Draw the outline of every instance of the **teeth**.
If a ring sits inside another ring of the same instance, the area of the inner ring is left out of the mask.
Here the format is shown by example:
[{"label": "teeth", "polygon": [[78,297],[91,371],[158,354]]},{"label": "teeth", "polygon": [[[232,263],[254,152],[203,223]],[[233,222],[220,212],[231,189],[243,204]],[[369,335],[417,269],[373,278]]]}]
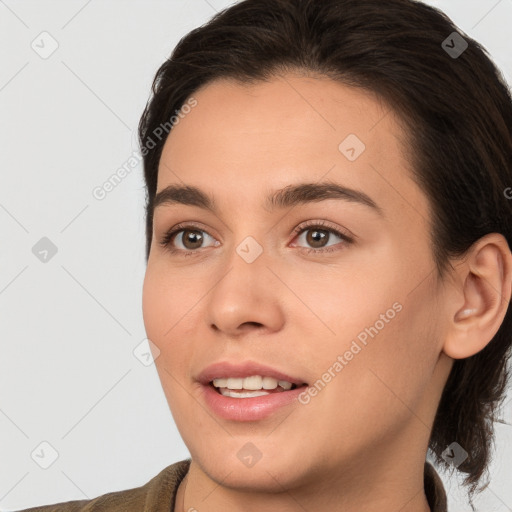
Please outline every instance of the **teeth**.
[{"label": "teeth", "polygon": [[271,377],[265,377],[262,379],[262,383],[263,389],[274,389],[277,387],[278,383],[279,382],[275,379]]},{"label": "teeth", "polygon": [[290,390],[292,386],[292,384],[291,383],[286,381],[280,381],[282,380],[278,381],[279,386],[286,390]]},{"label": "teeth", "polygon": [[223,378],[218,378],[220,379],[214,379],[213,381],[213,385],[216,387],[227,387],[227,379]]},{"label": "teeth", "polygon": [[244,379],[240,378],[228,378],[227,381],[226,387],[230,389],[242,389],[243,387],[243,383]]},{"label": "teeth", "polygon": [[[262,384],[263,378],[260,376],[251,376],[243,379],[243,385],[241,386],[243,389],[252,390],[259,390],[262,388]],[[229,380],[228,379],[228,384],[229,384]],[[229,385],[227,387],[231,387]]]},{"label": "teeth", "polygon": [[262,396],[270,394],[270,393],[263,391],[251,391],[245,392],[233,391],[226,388],[221,388],[220,393],[224,396],[236,398],[246,398]]},{"label": "teeth", "polygon": [[[232,390],[260,390],[262,389],[269,390],[276,389],[279,385],[285,390],[290,390],[292,387],[292,383],[282,380],[278,380],[274,378],[266,376],[264,377],[255,375],[244,378],[219,378],[213,380],[213,385],[218,388],[228,388]],[[239,392],[236,396],[240,396]],[[253,395],[257,397],[261,395]]]}]

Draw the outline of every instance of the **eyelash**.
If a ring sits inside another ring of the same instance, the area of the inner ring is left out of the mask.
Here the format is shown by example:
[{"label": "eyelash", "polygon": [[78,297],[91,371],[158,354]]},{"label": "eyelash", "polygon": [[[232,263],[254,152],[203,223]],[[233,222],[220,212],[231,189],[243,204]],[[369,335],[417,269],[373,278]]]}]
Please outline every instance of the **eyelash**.
[{"label": "eyelash", "polygon": [[[177,234],[185,230],[199,231],[205,233],[212,237],[208,232],[192,224],[179,224],[167,232],[159,243],[165,248],[173,254],[179,254],[185,256],[190,256],[197,255],[198,250],[189,250],[177,249],[171,246],[171,242]],[[347,234],[338,230],[328,226],[324,221],[307,221],[306,222],[296,227],[294,230],[295,237],[305,231],[312,230],[312,228],[319,228],[322,230],[339,237],[344,241],[343,245],[353,243],[353,238]],[[327,246],[326,248],[318,249],[302,247],[298,247],[299,250],[309,253],[321,253],[337,251],[342,249],[334,249]]]}]

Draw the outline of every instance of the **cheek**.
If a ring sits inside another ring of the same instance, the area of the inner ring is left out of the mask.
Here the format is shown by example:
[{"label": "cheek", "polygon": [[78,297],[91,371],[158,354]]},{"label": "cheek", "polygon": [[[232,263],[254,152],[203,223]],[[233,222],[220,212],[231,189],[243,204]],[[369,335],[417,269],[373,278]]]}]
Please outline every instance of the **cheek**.
[{"label": "cheek", "polygon": [[[430,323],[432,313],[428,305],[432,297],[419,293],[415,296],[400,296],[401,310],[387,323],[382,324],[375,321],[378,316],[362,332],[368,334],[366,345],[360,344],[362,349],[345,368],[345,393],[360,400],[365,400],[368,413],[376,421],[380,418],[390,427],[397,422],[408,421],[412,411],[417,411],[423,400],[437,360],[436,338],[438,334],[434,324]],[[376,313],[386,313],[384,309]]]},{"label": "cheek", "polygon": [[172,338],[173,333],[181,327],[181,322],[190,306],[194,293],[179,280],[174,278],[172,273],[156,264],[148,267],[144,278],[142,294],[142,308],[143,318],[147,333],[152,335],[157,340]]},{"label": "cheek", "polygon": [[182,373],[182,369],[186,367],[187,344],[179,341],[184,338],[180,334],[181,323],[179,318],[184,316],[182,297],[175,293],[176,286],[168,279],[162,279],[162,273],[149,266],[144,277],[142,296],[142,309],[145,328],[147,336],[156,346],[159,352],[155,360],[155,364],[164,393],[171,411],[184,410],[186,397],[182,393],[185,377]]},{"label": "cheek", "polygon": [[148,268],[144,277],[142,296],[142,311],[144,324],[148,338],[150,339],[160,348],[161,343],[160,339],[164,331],[164,323],[165,315],[163,314],[166,308],[165,304],[167,299],[158,280],[154,278],[155,274]]},{"label": "cheek", "polygon": [[[342,278],[326,280],[317,275],[317,283],[322,283],[322,288],[301,289],[305,302],[314,306],[314,311],[330,330],[322,327],[323,334],[314,346],[314,356],[309,359],[314,363],[316,378],[329,379],[329,370],[337,376],[326,386],[332,390],[323,394],[330,410],[336,411],[335,416],[365,411],[377,421],[382,414],[394,413],[400,415],[407,411],[398,397],[406,404],[416,404],[420,399],[423,391],[429,380],[437,358],[435,312],[430,305],[436,303],[428,282],[415,289],[414,273],[400,265],[386,267],[381,258],[378,268],[368,266],[365,275],[354,273],[345,273]],[[334,367],[340,356],[343,362]],[[346,408],[338,407],[340,399]]]},{"label": "cheek", "polygon": [[[319,413],[312,428],[322,429],[332,433],[336,449],[350,452],[354,450],[353,456],[357,456],[357,450],[362,444],[378,446],[384,439],[390,440],[396,437],[396,432],[410,422],[414,423],[413,427],[421,432],[426,421],[421,412],[421,406],[434,363],[424,349],[428,333],[417,329],[416,322],[407,317],[408,311],[405,304],[403,309],[376,334],[368,335],[365,345],[356,337],[344,336],[336,350],[331,350],[321,371],[327,372],[340,354],[344,359],[343,367],[318,395],[311,400],[312,406],[318,408]],[[352,353],[350,361],[345,355],[354,340],[359,347]],[[334,433],[343,431],[344,435],[337,438]],[[415,411],[419,419],[410,412]],[[318,377],[325,380],[320,372]]]},{"label": "cheek", "polygon": [[197,303],[196,294],[189,289],[184,284],[173,279],[171,273],[157,269],[148,267],[144,280],[142,295],[142,310],[144,324],[147,336],[158,348],[160,352],[155,362],[161,378],[166,387],[174,386],[173,380],[165,370],[166,369],[173,374],[183,374],[188,365],[187,361],[192,357],[193,337],[194,329],[197,329],[197,322],[193,314],[193,307]]}]

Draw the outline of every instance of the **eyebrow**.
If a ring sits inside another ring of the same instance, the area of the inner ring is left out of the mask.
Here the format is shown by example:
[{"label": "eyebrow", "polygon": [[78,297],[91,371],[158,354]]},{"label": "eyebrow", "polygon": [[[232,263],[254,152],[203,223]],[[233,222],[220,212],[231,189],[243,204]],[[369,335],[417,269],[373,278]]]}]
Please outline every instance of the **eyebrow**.
[{"label": "eyebrow", "polygon": [[[266,198],[265,207],[271,211],[276,208],[282,209],[313,202],[317,202],[329,199],[335,199],[358,203],[367,206],[383,217],[383,210],[367,195],[363,192],[330,182],[320,183],[298,183],[273,192]],[[208,210],[217,215],[218,211],[214,199],[200,189],[194,186],[173,184],[166,187],[156,194],[153,204],[153,209],[165,205],[178,204],[196,206]]]}]

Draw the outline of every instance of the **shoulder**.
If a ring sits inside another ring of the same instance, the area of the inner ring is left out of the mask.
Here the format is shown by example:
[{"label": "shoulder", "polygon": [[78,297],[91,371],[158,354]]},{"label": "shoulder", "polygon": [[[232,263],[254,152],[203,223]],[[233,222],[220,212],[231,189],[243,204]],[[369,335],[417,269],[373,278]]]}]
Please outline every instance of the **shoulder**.
[{"label": "shoulder", "polygon": [[170,465],[165,468],[148,482],[140,487],[108,493],[92,499],[71,501],[52,504],[16,511],[20,512],[123,512],[149,510],[156,512],[169,512],[171,506],[174,502],[176,491],[181,481],[187,473],[190,463],[190,459],[186,459]]}]

